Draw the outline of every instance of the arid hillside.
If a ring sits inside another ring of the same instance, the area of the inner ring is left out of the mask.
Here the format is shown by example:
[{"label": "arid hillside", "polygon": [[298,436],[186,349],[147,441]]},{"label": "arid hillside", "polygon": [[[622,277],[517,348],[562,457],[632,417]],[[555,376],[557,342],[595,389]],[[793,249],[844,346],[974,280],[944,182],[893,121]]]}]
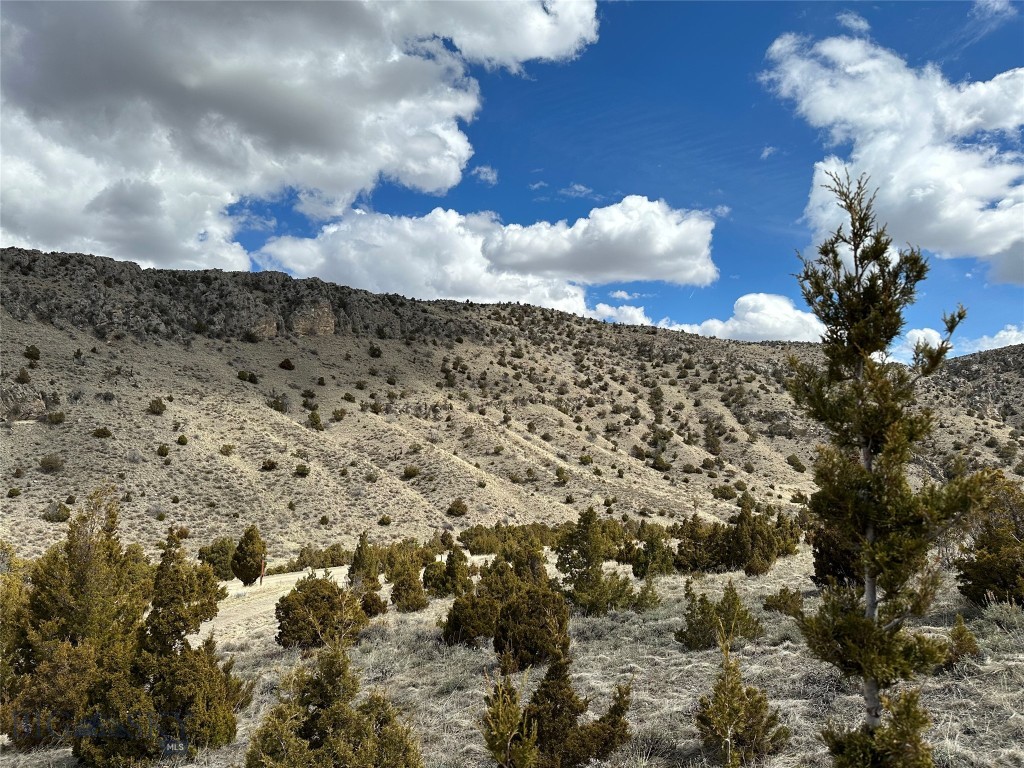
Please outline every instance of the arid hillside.
[{"label": "arid hillside", "polygon": [[[94,489],[113,486],[120,501],[120,539],[142,544],[153,557],[170,526],[189,528],[188,551],[257,523],[268,543],[270,565],[284,571],[302,547],[352,546],[363,529],[377,544],[409,537],[422,540],[477,524],[573,521],[590,506],[618,520],[674,523],[694,514],[727,520],[741,503],[796,514],[814,487],[810,462],[826,434],[796,411],[785,387],[790,359],[819,356],[817,345],[726,341],[643,327],[612,326],[537,307],[429,302],[373,294],[272,273],[166,272],[90,256],[5,249],[0,254],[0,401],[3,510],[0,537],[26,558],[65,538],[68,516]],[[689,585],[717,600],[732,584],[765,631],[734,650],[747,683],[761,687],[793,735],[789,745],[763,763],[774,768],[831,765],[820,734],[828,722],[856,723],[863,705],[860,687],[811,655],[794,620],[765,607],[764,600],[787,587],[813,611],[821,602],[807,543],[760,575],[745,572],[665,573],[650,582],[661,599],[656,608],[571,616],[572,683],[597,714],[607,707],[618,684],[632,685],[628,740],[599,765],[618,768],[705,768],[716,763],[699,738],[693,715],[722,668],[717,649],[688,650],[675,639],[694,600]],[[488,681],[499,667],[491,643],[446,645],[437,624],[452,609],[453,597],[437,597],[420,611],[390,610],[362,631],[349,655],[365,690],[386,690],[431,768],[481,768],[492,765],[479,731]],[[979,654],[916,681],[933,720],[926,734],[939,767],[1022,766],[1024,735],[1024,614],[1014,604],[973,605],[959,592],[949,551],[935,603],[913,626],[925,635],[946,639],[959,613],[978,637]],[[914,483],[942,477],[960,465],[1001,467],[1012,479],[1024,475],[1024,347],[957,358],[920,386],[920,404],[933,412],[935,432],[911,469]],[[193,638],[214,636],[241,676],[254,684],[254,702],[240,709],[235,741],[184,761],[167,758],[158,766],[241,766],[255,735],[280,697],[283,677],[302,664],[300,652],[277,645],[275,607],[302,575],[283,571],[247,588],[232,579],[214,617]],[[77,765],[68,745],[19,752],[0,741],[0,761],[21,768]],[[643,584],[628,565],[605,562],[637,590]],[[541,670],[523,675],[523,696],[538,688]],[[546,551],[548,575],[559,577],[554,554]],[[347,567],[332,569],[340,585],[348,584]]]},{"label": "arid hillside", "polygon": [[[721,517],[733,512],[739,492],[788,508],[813,490],[810,462],[824,434],[795,410],[784,388],[789,356],[816,356],[816,345],[726,341],[653,328],[610,325],[532,306],[431,302],[378,295],[276,273],[171,272],[79,254],[47,254],[8,248],[1,253],[2,352],[0,469],[5,485],[3,532],[23,556],[36,556],[64,533],[49,511],[111,483],[119,488],[124,539],[153,547],[171,523],[190,527],[190,548],[257,523],[269,542],[271,563],[289,558],[304,544],[351,543],[366,528],[377,538],[428,537],[437,530],[483,523],[569,520],[590,504],[619,516],[643,516],[663,522],[695,511]],[[1024,473],[1018,451],[1024,425],[1024,347],[1013,347],[956,359],[921,387],[921,402],[935,413],[936,436],[915,470],[917,477],[939,476],[955,457]],[[465,501],[466,515],[446,514],[459,497]]]}]

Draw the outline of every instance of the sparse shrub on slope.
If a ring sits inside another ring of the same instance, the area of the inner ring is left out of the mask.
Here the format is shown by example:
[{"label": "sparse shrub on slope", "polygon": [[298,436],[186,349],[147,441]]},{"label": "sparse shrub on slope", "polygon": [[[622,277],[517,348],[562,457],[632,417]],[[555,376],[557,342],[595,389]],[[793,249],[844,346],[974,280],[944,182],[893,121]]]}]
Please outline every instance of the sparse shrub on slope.
[{"label": "sparse shrub on slope", "polygon": [[64,503],[53,501],[45,508],[41,516],[43,520],[53,523],[62,523],[68,521],[71,516],[71,509]]},{"label": "sparse shrub on slope", "polygon": [[272,708],[252,737],[245,762],[247,768],[422,768],[422,758],[411,729],[399,719],[397,712],[382,693],[374,692],[358,703],[359,681],[350,668],[350,663],[344,648],[329,644],[320,650],[310,665],[301,667],[283,684],[281,701]]},{"label": "sparse shrub on slope", "polygon": [[51,453],[41,457],[39,465],[41,470],[45,473],[50,474],[57,473],[64,469],[65,463],[64,459],[57,454]]},{"label": "sparse shrub on slope", "polygon": [[722,598],[715,604],[703,594],[695,595],[691,582],[687,580],[684,592],[688,603],[684,613],[686,625],[675,633],[675,639],[689,650],[701,650],[715,647],[720,626],[725,627],[731,638],[757,638],[763,634],[763,629],[758,621],[743,604],[731,580],[727,584]]},{"label": "sparse shrub on slope", "polygon": [[1024,604],[1024,491],[1019,484],[998,473],[986,489],[984,498],[972,527],[970,541],[964,545],[961,556],[956,562],[960,592],[973,602],[980,605],[991,600]]},{"label": "sparse shrub on slope", "polygon": [[218,580],[227,581],[234,578],[231,563],[236,547],[235,541],[228,537],[220,537],[207,546],[199,547],[198,556],[199,561],[210,565]]},{"label": "sparse shrub on slope", "polygon": [[451,517],[464,517],[468,512],[468,506],[465,500],[461,497],[458,497],[453,500],[447,509],[446,514]]},{"label": "sparse shrub on slope", "polygon": [[511,599],[503,604],[499,610],[494,630],[493,646],[500,659],[504,672],[513,672],[543,663],[566,653],[569,645],[568,626],[568,607],[561,593],[547,587],[534,584],[527,584],[514,593]]},{"label": "sparse shrub on slope", "polygon": [[357,597],[350,591],[343,588],[325,573],[322,577],[310,574],[296,582],[295,587],[277,602],[275,612],[279,628],[275,641],[284,647],[310,648],[335,643],[345,646],[354,643],[360,631],[366,627],[368,620]]},{"label": "sparse shrub on slope", "polygon": [[720,628],[719,643],[722,653],[722,669],[709,696],[701,696],[695,721],[705,747],[719,763],[727,768],[737,768],[754,763],[781,750],[789,740],[790,730],[779,724],[778,709],[770,709],[764,692],[755,686],[744,686],[738,662],[729,655],[730,639]]},{"label": "sparse shrub on slope", "polygon": [[12,602],[14,610],[3,614],[3,647],[0,652],[5,668],[0,724],[17,748],[68,743],[90,704],[89,695],[102,678],[101,660],[108,659],[107,664],[130,663],[152,588],[152,571],[139,546],[122,547],[118,537],[118,505],[113,488],[93,493],[69,525],[66,537],[21,571],[18,581],[5,580],[5,603]]},{"label": "sparse shrub on slope", "polygon": [[253,525],[246,529],[239,541],[231,560],[231,568],[234,575],[246,586],[252,585],[262,576],[267,550],[257,526]]},{"label": "sparse shrub on slope", "polygon": [[538,768],[578,768],[589,764],[593,760],[604,760],[616,749],[630,739],[629,725],[625,717],[631,705],[631,686],[618,686],[608,711],[595,720],[579,723],[580,717],[589,709],[589,701],[580,698],[573,688],[569,675],[570,662],[566,656],[561,656],[551,662],[544,678],[532,696],[524,714],[526,722],[537,726]]}]

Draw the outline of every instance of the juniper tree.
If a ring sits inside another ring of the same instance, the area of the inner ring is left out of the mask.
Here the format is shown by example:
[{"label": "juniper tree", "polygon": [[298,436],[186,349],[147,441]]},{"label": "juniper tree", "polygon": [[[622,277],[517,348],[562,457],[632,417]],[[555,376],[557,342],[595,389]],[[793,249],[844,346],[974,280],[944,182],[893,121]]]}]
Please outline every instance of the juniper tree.
[{"label": "juniper tree", "polygon": [[213,569],[218,579],[224,581],[230,581],[234,576],[231,566],[231,561],[236,548],[236,542],[228,537],[220,537],[207,546],[200,547],[198,551],[198,559],[202,562],[209,564]]},{"label": "juniper tree", "polygon": [[790,730],[779,724],[778,709],[770,709],[764,691],[756,687],[744,685],[738,661],[730,656],[731,637],[719,622],[718,640],[722,655],[722,671],[716,680],[710,696],[701,696],[695,718],[695,722],[705,747],[727,768],[738,768],[779,751],[789,740]]},{"label": "juniper tree", "polygon": [[197,632],[203,622],[217,616],[218,600],[227,595],[208,564],[193,564],[184,554],[180,532],[172,528],[168,533],[154,577],[152,602],[133,653],[106,654],[101,678],[90,693],[84,728],[75,729],[74,753],[88,766],[111,766],[156,759],[173,751],[193,757],[199,748],[216,748],[234,740],[236,725],[235,710],[249,700],[252,687],[232,675],[232,662],[219,665],[213,636],[194,649],[186,637]]},{"label": "juniper tree", "polygon": [[376,546],[369,542],[367,531],[363,531],[360,535],[352,559],[349,569],[349,581],[353,588],[361,592],[380,591],[381,587],[379,576],[381,569],[380,559]]},{"label": "juniper tree", "polygon": [[493,646],[500,659],[503,671],[514,672],[566,654],[569,644],[568,624],[569,616],[568,607],[561,593],[544,586],[526,584],[515,591],[509,600],[501,605],[495,620]]},{"label": "juniper tree", "polygon": [[[891,238],[877,222],[866,180],[833,175],[828,187],[849,219],[820,245],[816,260],[801,257],[803,268],[798,277],[805,300],[825,328],[822,340],[824,367],[791,359],[794,375],[788,387],[798,406],[829,429],[830,444],[819,449],[814,468],[818,490],[811,498],[810,511],[820,528],[841,548],[849,549],[855,579],[827,583],[819,612],[802,618],[801,628],[812,653],[862,682],[865,716],[861,730],[826,732],[825,737],[838,766],[931,765],[919,733],[927,722],[914,694],[892,702],[882,695],[886,688],[935,666],[945,656],[943,643],[907,631],[905,621],[926,611],[938,583],[938,572],[927,564],[927,553],[938,535],[969,507],[972,482],[966,479],[942,488],[931,486],[912,491],[905,470],[915,448],[931,431],[930,412],[915,406],[916,381],[936,371],[951,348],[949,339],[966,314],[962,307],[944,317],[945,337],[935,346],[917,343],[909,367],[891,361],[885,356],[904,326],[903,311],[914,302],[917,286],[927,275],[927,264],[918,248],[893,251]],[[897,742],[905,746],[899,755],[888,751]],[[892,720],[883,727],[883,713],[887,708]]]},{"label": "juniper tree", "polygon": [[1024,603],[1024,489],[997,471],[987,486],[975,520],[970,527],[970,547],[965,546],[960,558],[955,563],[959,571],[960,592],[973,602],[980,605],[988,601],[1000,601]]},{"label": "juniper tree", "polygon": [[537,746],[540,751],[539,768],[579,768],[590,763],[592,759],[604,760],[616,749],[630,739],[630,729],[625,717],[631,705],[631,684],[617,686],[610,708],[597,719],[580,723],[580,718],[589,708],[589,700],[580,698],[573,687],[569,676],[570,660],[566,653],[554,659],[523,712],[526,723],[537,723]]},{"label": "juniper tree", "polygon": [[568,586],[566,593],[575,606],[588,615],[602,615],[613,609],[625,608],[633,602],[634,596],[630,582],[617,574],[603,574],[603,562],[614,557],[616,550],[615,544],[604,530],[592,506],[580,513],[576,526],[570,526],[556,548],[558,569],[563,573]]},{"label": "juniper tree", "polygon": [[687,600],[687,607],[684,613],[686,624],[675,633],[674,638],[688,650],[700,650],[714,647],[720,627],[724,625],[729,628],[730,639],[739,637],[756,638],[763,634],[763,627],[744,605],[731,579],[727,584],[720,601],[714,603],[705,594],[695,595],[691,580],[687,580],[684,589],[684,594]]},{"label": "juniper tree", "polygon": [[204,564],[195,565],[187,560],[181,542],[181,532],[170,528],[165,542],[161,544],[162,556],[155,572],[153,598],[145,623],[142,646],[147,651],[165,655],[179,652],[188,645],[186,636],[198,631],[202,623],[215,617],[218,611],[218,601],[228,596],[226,589],[219,584],[211,566]]},{"label": "juniper tree", "polygon": [[351,670],[348,656],[342,646],[332,643],[320,649],[308,666],[302,666],[283,683],[281,699],[269,712],[251,738],[245,761],[246,768],[329,768],[333,766],[347,766],[351,768],[422,768],[423,763],[415,736],[382,693],[375,691],[358,703],[359,679]]},{"label": "juniper tree", "polygon": [[138,545],[123,547],[118,536],[118,499],[113,488],[94,492],[70,524],[64,542],[51,547],[41,557],[4,578],[2,646],[0,650],[4,660],[0,705],[3,729],[18,748],[67,742],[85,715],[91,695],[122,661],[132,659],[152,588],[152,571]]},{"label": "juniper tree", "polygon": [[415,612],[427,607],[429,603],[429,598],[423,587],[418,568],[418,562],[408,557],[403,557],[395,566],[391,575],[392,586],[391,602],[399,612]]},{"label": "juniper tree", "polygon": [[275,609],[279,630],[275,640],[282,647],[314,648],[332,642],[345,646],[354,643],[358,635],[367,625],[368,619],[361,605],[360,599],[352,592],[341,587],[325,572],[323,576],[317,576],[313,573],[299,580],[291,591],[278,600]]},{"label": "juniper tree", "polygon": [[267,552],[266,546],[260,534],[257,526],[251,525],[243,534],[236,547],[231,559],[231,569],[235,576],[246,586],[254,584],[262,575]]},{"label": "juniper tree", "polygon": [[595,759],[603,760],[631,738],[626,715],[631,705],[631,685],[618,685],[608,710],[596,720],[578,722],[589,707],[589,701],[578,696],[569,678],[569,657],[565,651],[553,659],[544,678],[525,707],[520,705],[519,693],[510,676],[506,675],[495,680],[485,699],[485,710],[480,724],[486,748],[500,768],[580,768]]},{"label": "juniper tree", "polygon": [[471,590],[473,585],[469,573],[468,561],[461,547],[453,546],[445,561],[433,560],[425,567],[423,575],[423,585],[432,597],[446,597],[450,595],[459,596]]},{"label": "juniper tree", "polygon": [[528,719],[519,701],[519,692],[511,678],[506,676],[495,681],[491,690],[484,698],[485,711],[481,719],[480,726],[486,749],[499,768],[532,768],[537,765],[540,755],[537,745],[537,723]]}]

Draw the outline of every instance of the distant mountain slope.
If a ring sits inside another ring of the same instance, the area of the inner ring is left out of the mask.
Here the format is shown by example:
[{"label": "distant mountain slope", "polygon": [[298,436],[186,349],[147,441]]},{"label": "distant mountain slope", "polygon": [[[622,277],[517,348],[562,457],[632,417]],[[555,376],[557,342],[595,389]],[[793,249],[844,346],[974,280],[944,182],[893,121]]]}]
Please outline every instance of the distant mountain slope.
[{"label": "distant mountain slope", "polygon": [[[21,493],[4,498],[3,535],[25,554],[36,554],[63,534],[63,525],[42,520],[43,510],[111,482],[121,490],[124,537],[152,547],[171,523],[190,526],[194,548],[221,534],[236,537],[253,521],[265,532],[275,561],[293,555],[302,544],[351,543],[364,527],[378,537],[428,536],[439,528],[480,523],[571,520],[588,504],[618,514],[666,519],[698,511],[724,518],[737,507],[730,495],[747,492],[759,501],[786,506],[814,489],[809,467],[822,432],[795,411],[783,387],[789,355],[817,356],[817,344],[740,343],[645,327],[614,326],[532,306],[415,301],[271,273],[174,272],[77,254],[48,254],[9,248],[0,252],[0,418],[6,419],[0,451],[4,487]],[[973,463],[1018,468],[1024,418],[1024,346],[954,359],[941,373],[922,384],[922,403],[936,413],[934,451],[917,466],[918,478],[940,474],[955,454]],[[459,518],[445,513],[456,498],[465,499],[469,513]],[[306,426],[314,404],[324,431]],[[24,354],[30,344],[40,351],[34,369]],[[160,416],[148,412],[156,397],[167,407]],[[47,471],[39,463],[49,454],[58,458]],[[30,381],[17,383],[22,366]],[[256,384],[238,377],[253,372]]]}]

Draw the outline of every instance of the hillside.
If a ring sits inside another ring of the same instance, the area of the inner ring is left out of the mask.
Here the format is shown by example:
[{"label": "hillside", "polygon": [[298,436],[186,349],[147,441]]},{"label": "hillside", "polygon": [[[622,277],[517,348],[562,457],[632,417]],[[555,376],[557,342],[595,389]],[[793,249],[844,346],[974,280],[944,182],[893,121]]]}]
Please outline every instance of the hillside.
[{"label": "hillside", "polygon": [[[723,341],[651,328],[613,326],[531,306],[420,302],[268,273],[166,272],[94,257],[6,249],[0,253],[0,468],[6,483],[0,536],[24,556],[35,556],[65,536],[66,523],[46,521],[99,486],[114,484],[121,500],[121,539],[155,549],[170,524],[189,527],[189,550],[257,523],[269,543],[271,565],[283,565],[304,546],[351,545],[364,528],[378,543],[482,523],[574,520],[590,504],[615,516],[668,523],[695,512],[722,520],[737,510],[736,493],[795,512],[814,485],[808,468],[823,432],[795,411],[784,389],[788,358],[820,355],[817,345]],[[570,618],[575,687],[601,712],[618,684],[632,684],[631,740],[600,765],[622,768],[701,768],[713,764],[698,738],[692,714],[722,667],[717,650],[686,651],[673,637],[683,622],[688,574],[673,573],[657,578],[660,607]],[[366,688],[384,688],[411,727],[430,768],[491,766],[478,730],[487,678],[497,670],[493,648],[444,645],[437,624],[453,603],[441,597],[415,613],[390,612],[373,620],[349,655]],[[934,605],[914,626],[942,638],[961,612],[980,641],[981,655],[918,681],[934,724],[927,734],[939,767],[1021,766],[1024,737],[1024,614],[1014,605],[973,606],[960,595],[947,569]],[[858,687],[809,654],[794,620],[765,610],[762,600],[783,586],[800,592],[811,610],[821,599],[809,580],[812,553],[805,543],[761,577],[737,572],[695,574],[696,588],[716,599],[731,581],[766,632],[735,651],[747,683],[762,687],[794,735],[787,749],[763,763],[774,768],[830,765],[819,733],[828,721],[856,722],[863,703]],[[921,402],[935,413],[935,436],[913,468],[915,482],[942,475],[955,460],[1024,474],[1019,449],[1024,427],[1024,347],[1015,347],[955,359],[921,387]],[[236,741],[187,761],[162,760],[162,767],[242,765],[252,735],[278,699],[282,676],[300,664],[299,652],[277,646],[274,606],[301,575],[281,572],[250,588],[231,580],[216,617],[202,628],[255,684],[255,701],[239,713]],[[0,741],[2,762],[20,768],[76,765],[68,747],[19,753]],[[524,677],[524,697],[542,677],[536,669]],[[466,502],[466,515],[446,514],[458,497]],[[323,430],[310,426],[314,404]],[[605,564],[629,578],[629,566]]]},{"label": "hillside", "polygon": [[[191,548],[257,523],[269,541],[272,563],[293,556],[303,544],[352,543],[364,528],[377,538],[428,537],[437,530],[483,523],[569,520],[590,504],[616,514],[665,520],[695,511],[723,518],[735,509],[734,490],[786,508],[814,488],[808,468],[823,432],[795,411],[784,387],[788,356],[816,356],[816,345],[726,341],[659,329],[610,325],[532,306],[415,301],[271,273],[173,272],[79,254],[48,254],[9,248],[0,253],[2,472],[7,486],[3,533],[25,556],[36,556],[63,534],[63,526],[42,520],[44,509],[113,482],[121,493],[124,538],[153,547],[171,523],[189,526]],[[972,466],[1018,467],[1024,417],[1024,346],[953,359],[940,374],[923,383],[921,401],[935,413],[935,443],[915,468],[917,478],[940,475],[951,456],[964,454]],[[445,512],[459,496],[467,502],[468,514],[454,519]],[[314,405],[324,430],[307,426]],[[148,409],[157,397],[167,408],[157,416]],[[30,345],[40,352],[34,364],[24,354]],[[30,381],[17,383],[22,366]]]}]

